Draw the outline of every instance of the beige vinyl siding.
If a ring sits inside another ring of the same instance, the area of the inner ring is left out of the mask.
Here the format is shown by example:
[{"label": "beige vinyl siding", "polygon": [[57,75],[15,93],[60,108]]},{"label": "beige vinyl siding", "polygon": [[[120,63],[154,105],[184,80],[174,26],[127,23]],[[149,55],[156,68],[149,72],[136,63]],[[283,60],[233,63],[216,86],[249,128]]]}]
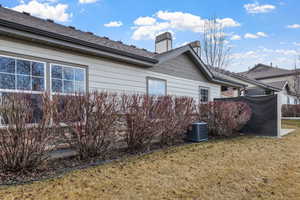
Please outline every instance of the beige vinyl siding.
[{"label": "beige vinyl siding", "polygon": [[199,86],[208,87],[210,91],[210,100],[220,97],[220,86],[216,84],[208,83],[210,82],[191,80],[152,71],[146,68],[136,66],[124,63],[120,63],[105,59],[85,55],[72,52],[63,51],[59,49],[38,46],[16,40],[10,40],[0,37],[0,54],[7,52],[43,59],[47,59],[48,64],[52,60],[56,62],[63,62],[75,65],[86,66],[88,75],[87,79],[88,81],[89,90],[104,90],[112,92],[125,93],[146,93],[146,77],[153,77],[167,80],[167,91],[169,95],[187,96],[192,97],[198,100],[199,96]]},{"label": "beige vinyl siding", "polygon": [[173,59],[167,61],[153,67],[149,70],[160,73],[163,73],[174,76],[188,79],[200,81],[207,82],[207,78],[203,75],[199,69],[189,56],[185,54],[182,54]]}]

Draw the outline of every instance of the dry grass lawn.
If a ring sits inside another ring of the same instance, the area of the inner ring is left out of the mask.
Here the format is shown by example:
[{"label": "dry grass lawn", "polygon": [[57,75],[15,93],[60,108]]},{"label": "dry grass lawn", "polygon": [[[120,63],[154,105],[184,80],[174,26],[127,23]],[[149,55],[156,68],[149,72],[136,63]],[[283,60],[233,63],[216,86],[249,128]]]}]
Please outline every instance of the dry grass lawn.
[{"label": "dry grass lawn", "polygon": [[265,200],[270,199],[300,199],[300,122],[290,122],[284,121],[285,127],[298,129],[293,133],[281,139],[254,137],[242,137],[233,139],[195,144],[179,147],[145,156],[126,160],[68,174],[62,178],[26,185],[0,188],[0,199],[36,199],[40,200],[45,199],[53,200],[66,199],[82,200],[89,199],[186,199],[212,200],[259,199]]}]

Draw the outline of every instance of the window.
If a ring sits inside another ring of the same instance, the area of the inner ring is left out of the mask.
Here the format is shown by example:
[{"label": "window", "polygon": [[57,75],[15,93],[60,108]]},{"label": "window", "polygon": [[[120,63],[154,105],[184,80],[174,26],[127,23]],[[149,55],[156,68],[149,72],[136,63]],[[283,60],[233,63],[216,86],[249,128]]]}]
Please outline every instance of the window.
[{"label": "window", "polygon": [[159,96],[163,96],[167,94],[166,89],[167,91],[166,86],[167,88],[166,83],[167,83],[166,80],[161,79],[153,78],[148,77],[147,80],[147,93],[148,95]]},{"label": "window", "polygon": [[85,92],[85,73],[86,73],[84,68],[66,66],[62,65],[52,64],[51,67],[51,90],[53,93],[57,93],[70,94],[78,92]]},{"label": "window", "polygon": [[209,89],[208,88],[200,87],[200,92],[199,101],[202,103],[207,103],[209,100]]},{"label": "window", "polygon": [[265,95],[271,95],[272,94],[272,90],[266,90],[265,93]]},{"label": "window", "polygon": [[30,60],[18,59],[7,57],[0,56],[0,91],[28,91],[41,92],[45,90],[45,63],[32,61]]},{"label": "window", "polygon": [[290,104],[290,99],[291,98],[287,97],[287,104]]},{"label": "window", "polygon": [[[5,56],[0,56],[0,99],[6,98],[14,93],[18,93],[22,92],[27,94],[25,96],[32,102],[33,116],[30,122],[36,122],[40,120],[42,116],[41,106],[42,106],[41,94],[45,89],[45,63],[36,61],[18,58],[9,57]],[[5,120],[5,116],[1,116],[1,125],[3,125],[8,121]]]}]

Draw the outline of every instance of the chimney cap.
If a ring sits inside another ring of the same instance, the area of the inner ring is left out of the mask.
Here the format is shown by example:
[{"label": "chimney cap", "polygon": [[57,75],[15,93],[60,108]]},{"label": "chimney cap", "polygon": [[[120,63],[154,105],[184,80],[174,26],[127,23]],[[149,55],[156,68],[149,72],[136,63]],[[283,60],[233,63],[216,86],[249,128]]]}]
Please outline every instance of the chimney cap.
[{"label": "chimney cap", "polygon": [[201,46],[200,41],[196,40],[198,41],[195,41],[188,44],[193,48],[199,48]]},{"label": "chimney cap", "polygon": [[164,40],[172,40],[172,34],[170,32],[167,32],[163,33],[159,35],[156,36],[156,40],[155,41],[156,43],[160,42]]}]

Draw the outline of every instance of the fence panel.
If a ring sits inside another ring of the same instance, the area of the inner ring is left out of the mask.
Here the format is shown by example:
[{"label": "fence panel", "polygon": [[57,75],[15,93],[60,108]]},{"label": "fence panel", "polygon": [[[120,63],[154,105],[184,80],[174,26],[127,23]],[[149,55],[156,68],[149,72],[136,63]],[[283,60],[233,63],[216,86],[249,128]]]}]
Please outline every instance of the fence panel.
[{"label": "fence panel", "polygon": [[251,134],[262,136],[271,136],[280,137],[281,123],[281,114],[280,110],[281,106],[280,99],[278,95],[271,95],[267,96],[243,96],[232,98],[225,98],[213,99],[216,101],[234,101],[245,102],[250,106],[252,110],[252,114],[251,118],[241,131],[242,133]]}]

